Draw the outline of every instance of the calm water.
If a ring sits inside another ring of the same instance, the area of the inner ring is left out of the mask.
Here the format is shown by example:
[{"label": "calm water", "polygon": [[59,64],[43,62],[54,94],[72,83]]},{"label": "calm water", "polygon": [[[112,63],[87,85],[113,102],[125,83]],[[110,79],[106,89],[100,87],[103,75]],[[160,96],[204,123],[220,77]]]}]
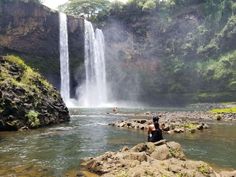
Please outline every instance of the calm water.
[{"label": "calm water", "polygon": [[[115,151],[121,149],[124,145],[131,146],[146,141],[146,135],[143,131],[125,130],[107,126],[107,124],[117,120],[124,119],[138,112],[144,112],[148,110],[122,109],[122,115],[117,115],[105,114],[112,110],[98,109],[80,109],[71,111],[72,117],[69,123],[53,127],[25,132],[9,132],[11,133],[0,132],[0,176],[15,174],[26,176],[36,176],[41,174],[43,176],[62,176],[72,169],[79,169],[80,158],[99,155],[107,151]],[[185,153],[189,158],[208,162],[216,166],[227,168],[236,168],[236,124],[222,124],[216,125],[211,125],[212,128],[201,133],[193,134],[185,134],[170,136],[165,135],[165,139],[177,141],[183,146]],[[25,173],[29,170],[29,174]],[[156,111],[154,109],[150,111]]]}]

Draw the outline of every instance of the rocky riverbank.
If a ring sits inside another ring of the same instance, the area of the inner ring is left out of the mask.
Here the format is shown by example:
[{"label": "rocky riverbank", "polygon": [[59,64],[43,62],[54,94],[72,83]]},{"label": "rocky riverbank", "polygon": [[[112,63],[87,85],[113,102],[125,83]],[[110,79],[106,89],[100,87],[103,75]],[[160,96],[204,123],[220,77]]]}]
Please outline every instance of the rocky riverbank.
[{"label": "rocky riverbank", "polygon": [[36,128],[48,125],[60,123],[68,121],[70,120],[69,112],[64,103],[59,93],[39,74],[26,65],[20,58],[13,56],[5,56],[0,58],[0,131],[18,130]]},{"label": "rocky riverbank", "polygon": [[[170,134],[175,133],[180,133],[187,132],[194,133],[198,131],[202,131],[209,128],[209,125],[205,122],[214,121],[220,121],[222,120],[227,121],[231,121],[236,120],[236,114],[234,113],[230,113],[218,114],[209,112],[205,112],[201,111],[201,112],[196,111],[192,112],[186,112],[180,111],[182,112],[159,112],[158,114],[160,118],[159,122],[161,127],[163,131]],[[113,126],[121,128],[129,128],[142,130],[146,130],[149,124],[152,123],[152,114],[151,112],[147,112],[145,113],[141,113],[130,116],[128,120],[123,120],[111,123],[110,126]]]},{"label": "rocky riverbank", "polygon": [[162,177],[166,176],[171,177],[182,176],[195,177],[193,176],[204,177],[204,176],[211,177],[231,177],[236,175],[236,171],[226,172],[227,171],[217,172],[205,162],[188,160],[185,156],[182,149],[181,145],[175,142],[170,142],[162,141],[155,144],[153,143],[142,143],[135,146],[130,149],[127,147],[125,147],[118,152],[107,152],[100,156],[94,158],[90,158],[84,159],[82,165],[87,171],[92,172],[100,176],[107,177],[133,177],[154,176],[158,176]]}]

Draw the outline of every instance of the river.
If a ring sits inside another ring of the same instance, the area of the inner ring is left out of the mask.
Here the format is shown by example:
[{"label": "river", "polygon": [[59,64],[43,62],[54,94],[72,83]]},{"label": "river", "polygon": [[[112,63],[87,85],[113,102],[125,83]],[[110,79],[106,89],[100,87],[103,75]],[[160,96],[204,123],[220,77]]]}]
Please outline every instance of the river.
[{"label": "river", "polygon": [[[132,146],[142,142],[146,141],[146,133],[142,131],[137,131],[125,129],[121,129],[109,126],[107,125],[112,122],[134,116],[135,113],[149,111],[157,111],[164,110],[159,108],[145,109],[118,109],[122,114],[106,114],[112,110],[111,109],[75,109],[71,110],[71,121],[68,123],[46,128],[41,128],[36,130],[21,132],[0,132],[0,155],[1,159],[0,166],[0,176],[14,175],[33,176],[62,176],[71,171],[79,170],[80,166],[81,158],[100,155],[107,151],[116,151],[120,149],[124,146]],[[216,167],[231,169],[232,168],[236,169],[236,124],[220,122],[221,123],[210,123],[210,128],[201,133],[192,134],[164,135],[167,140],[173,140],[179,142],[182,146],[187,157],[191,159],[205,161]],[[181,110],[177,108],[164,109],[170,111]]]}]

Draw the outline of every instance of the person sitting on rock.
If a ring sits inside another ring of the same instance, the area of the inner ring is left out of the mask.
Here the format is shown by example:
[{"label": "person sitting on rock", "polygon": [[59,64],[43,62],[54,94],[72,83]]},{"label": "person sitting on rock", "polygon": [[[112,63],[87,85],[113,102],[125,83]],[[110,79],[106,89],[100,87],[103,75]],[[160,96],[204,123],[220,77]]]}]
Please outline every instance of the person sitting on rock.
[{"label": "person sitting on rock", "polygon": [[161,128],[160,130],[159,121],[159,117],[157,116],[153,116],[153,124],[149,125],[148,128],[148,142],[155,142],[159,141],[163,139],[162,132]]}]

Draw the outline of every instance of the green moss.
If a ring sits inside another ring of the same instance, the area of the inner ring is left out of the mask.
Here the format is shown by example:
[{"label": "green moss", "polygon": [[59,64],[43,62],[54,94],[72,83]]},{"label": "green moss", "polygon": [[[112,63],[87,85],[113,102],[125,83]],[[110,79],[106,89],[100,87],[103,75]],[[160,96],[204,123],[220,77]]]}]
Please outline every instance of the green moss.
[{"label": "green moss", "polygon": [[12,63],[14,63],[21,67],[23,70],[27,69],[28,67],[20,57],[12,55],[8,55],[8,56],[3,57],[8,61]]},{"label": "green moss", "polygon": [[210,110],[211,113],[236,113],[236,107],[231,107],[233,108],[228,108],[214,109]]},{"label": "green moss", "polygon": [[16,56],[12,55],[9,55],[4,57],[4,59],[8,62],[12,64],[16,64],[22,71],[21,75],[20,80],[18,80],[15,78],[11,76],[12,75],[8,73],[8,69],[10,66],[10,64],[6,63],[1,67],[0,78],[0,82],[9,82],[13,84],[14,85],[19,86],[23,88],[28,91],[32,90],[39,94],[40,94],[42,90],[41,89],[37,87],[39,83],[44,87],[49,90],[51,90],[54,88],[44,79],[43,79],[41,75],[26,65],[22,59]]},{"label": "green moss", "polygon": [[179,153],[180,153],[178,149],[174,148],[169,148],[169,151],[172,157],[178,157]]},{"label": "green moss", "polygon": [[186,123],[185,125],[184,123],[184,128],[189,129],[196,129],[198,125],[193,123]]},{"label": "green moss", "polygon": [[34,128],[39,126],[40,124],[40,122],[38,118],[39,113],[37,111],[31,110],[24,116],[28,118],[28,123],[29,121],[30,126]]},{"label": "green moss", "polygon": [[208,175],[210,172],[210,170],[208,166],[206,165],[201,165],[198,167],[198,171],[202,173],[204,175]]}]

